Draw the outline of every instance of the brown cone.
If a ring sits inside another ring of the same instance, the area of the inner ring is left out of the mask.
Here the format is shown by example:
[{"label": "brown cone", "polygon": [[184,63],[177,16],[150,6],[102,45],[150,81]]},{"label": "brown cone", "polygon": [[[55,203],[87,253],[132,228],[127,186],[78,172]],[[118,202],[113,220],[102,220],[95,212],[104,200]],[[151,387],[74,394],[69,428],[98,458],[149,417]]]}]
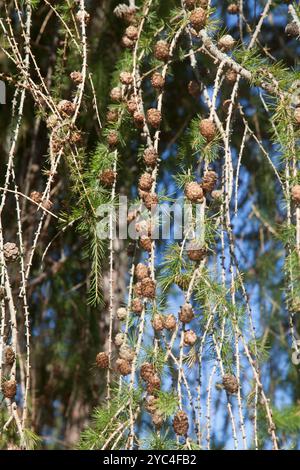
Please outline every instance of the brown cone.
[{"label": "brown cone", "polygon": [[7,262],[11,262],[16,260],[19,255],[19,250],[16,244],[11,242],[8,242],[3,245],[3,250],[5,259]]},{"label": "brown cone", "polygon": [[5,350],[5,363],[10,366],[12,366],[14,364],[15,360],[15,353],[12,347],[11,346],[7,346]]},{"label": "brown cone", "polygon": [[190,22],[192,26],[196,31],[200,31],[205,25],[206,24],[207,14],[205,10],[203,8],[199,7],[200,8],[197,8],[191,13],[190,18]]},{"label": "brown cone", "polygon": [[152,187],[153,183],[153,179],[151,175],[148,173],[144,173],[140,178],[138,184],[139,189],[143,190],[144,191],[150,191]]},{"label": "brown cone", "polygon": [[200,123],[199,128],[201,135],[205,138],[207,142],[209,142],[213,140],[216,134],[216,129],[215,125],[213,121],[209,119],[203,119]]},{"label": "brown cone", "polygon": [[293,201],[298,205],[300,204],[300,185],[294,185],[291,190],[291,193]]},{"label": "brown cone", "polygon": [[167,61],[169,58],[169,46],[167,42],[163,40],[161,40],[157,42],[154,48],[154,55],[156,59],[163,61]]},{"label": "brown cone", "polygon": [[149,298],[152,299],[155,297],[156,291],[156,283],[152,279],[148,277],[149,278],[144,278],[141,282],[141,288],[143,297]]},{"label": "brown cone", "polygon": [[118,358],[116,362],[116,366],[118,371],[122,376],[126,376],[130,374],[132,369],[131,366],[131,365],[128,361],[124,359]]},{"label": "brown cone", "polygon": [[189,423],[187,415],[184,411],[178,411],[174,417],[173,424],[173,428],[175,433],[180,436],[186,436],[188,432],[189,427]]},{"label": "brown cone", "polygon": [[162,315],[157,314],[155,315],[154,316],[152,321],[153,329],[157,332],[162,331],[164,328],[164,320]]},{"label": "brown cone", "polygon": [[113,170],[109,169],[103,171],[102,172],[99,176],[99,179],[102,184],[107,187],[110,188],[112,187],[115,181],[116,175],[116,174]]},{"label": "brown cone", "polygon": [[154,72],[151,78],[151,83],[154,89],[159,89],[159,90],[163,88],[165,84],[165,80],[163,76],[158,72]]},{"label": "brown cone", "polygon": [[187,346],[192,346],[196,343],[197,339],[197,337],[196,333],[192,330],[186,330],[184,333],[184,345]]},{"label": "brown cone", "polygon": [[175,316],[171,314],[170,314],[164,317],[164,328],[168,330],[173,330],[175,329],[177,324]]},{"label": "brown cone", "polygon": [[138,263],[135,269],[135,274],[136,278],[140,281],[145,278],[148,277],[149,277],[149,268],[145,265],[141,263]]},{"label": "brown cone", "polygon": [[214,188],[216,184],[217,180],[217,174],[213,171],[209,171],[211,170],[207,171],[206,171],[204,175],[201,183],[202,189],[206,192],[211,192]]},{"label": "brown cone", "polygon": [[143,158],[146,165],[151,167],[155,167],[157,162],[157,158],[158,158],[156,151],[155,152],[154,148],[149,147],[144,151]]},{"label": "brown cone", "polygon": [[98,368],[103,369],[107,369],[109,366],[109,358],[108,354],[104,352],[101,352],[97,354],[96,359],[96,363]]},{"label": "brown cone", "polygon": [[147,112],[147,120],[150,125],[155,128],[157,128],[160,126],[161,120],[161,113],[158,109],[154,108],[150,108]]},{"label": "brown cone", "polygon": [[153,364],[149,363],[146,362],[141,365],[140,374],[141,378],[146,382],[149,382],[151,379],[155,374],[155,372]]},{"label": "brown cone", "polygon": [[192,321],[194,317],[194,312],[192,307],[191,304],[187,303],[181,307],[179,314],[179,320],[183,323],[188,323]]},{"label": "brown cone", "polygon": [[188,200],[192,202],[198,202],[202,204],[204,195],[203,194],[203,190],[201,186],[196,182],[190,182],[185,185],[185,194]]},{"label": "brown cone", "polygon": [[12,399],[15,397],[17,389],[17,384],[15,380],[14,379],[10,379],[3,382],[2,387],[2,391],[5,398]]},{"label": "brown cone", "polygon": [[139,240],[139,244],[142,249],[148,252],[151,252],[152,246],[152,242],[151,238],[150,238],[146,236],[142,236]]},{"label": "brown cone", "polygon": [[136,314],[141,314],[143,310],[143,303],[140,298],[136,298],[132,300],[131,308],[132,312]]},{"label": "brown cone", "polygon": [[233,394],[237,393],[238,389],[238,382],[235,376],[231,374],[225,374],[222,381],[224,388],[228,393]]}]

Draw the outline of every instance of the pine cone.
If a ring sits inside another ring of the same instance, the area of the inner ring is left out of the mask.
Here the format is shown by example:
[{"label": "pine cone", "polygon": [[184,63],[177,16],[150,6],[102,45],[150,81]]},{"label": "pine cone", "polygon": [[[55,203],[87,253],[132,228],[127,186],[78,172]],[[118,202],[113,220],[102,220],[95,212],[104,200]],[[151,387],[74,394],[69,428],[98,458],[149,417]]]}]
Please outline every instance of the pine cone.
[{"label": "pine cone", "polygon": [[153,319],[152,321],[153,329],[157,332],[162,331],[164,328],[164,323],[163,316],[158,314],[155,314]]},{"label": "pine cone", "polygon": [[228,34],[221,37],[218,42],[218,45],[222,52],[223,51],[228,51],[232,50],[235,45],[235,41],[233,37],[230,35]]},{"label": "pine cone", "polygon": [[53,204],[48,198],[46,201],[45,199],[42,203],[42,207],[49,211],[50,210],[52,209],[53,205]]},{"label": "pine cone", "polygon": [[120,82],[125,85],[129,85],[133,82],[133,78],[131,73],[129,72],[124,71],[120,73]]},{"label": "pine cone", "polygon": [[99,176],[99,179],[102,184],[108,188],[110,188],[112,187],[114,183],[116,178],[116,174],[113,170],[109,169],[103,171],[102,172]]},{"label": "pine cone", "polygon": [[187,346],[192,346],[196,343],[197,339],[197,337],[196,333],[192,330],[188,330],[184,332],[184,345]]},{"label": "pine cone", "polygon": [[32,191],[30,194],[30,198],[35,202],[38,204],[40,204],[42,200],[42,193],[37,191]]},{"label": "pine cone", "polygon": [[138,186],[141,190],[146,191],[150,191],[152,187],[153,183],[153,179],[151,175],[149,173],[145,173],[140,177],[139,181]]},{"label": "pine cone", "polygon": [[300,205],[300,185],[294,185],[291,190],[291,193],[293,201],[298,205]]},{"label": "pine cone", "polygon": [[223,193],[222,190],[215,190],[211,192],[211,197],[215,200],[219,200],[219,202],[222,198]]},{"label": "pine cone", "polygon": [[200,261],[204,259],[207,253],[207,251],[205,247],[201,247],[198,241],[193,241],[188,244],[187,253],[188,256],[191,261]]},{"label": "pine cone", "polygon": [[151,238],[150,238],[146,236],[142,236],[139,240],[139,244],[142,249],[148,252],[151,252],[152,246],[152,242]]},{"label": "pine cone", "polygon": [[206,24],[207,15],[205,10],[203,8],[199,7],[200,8],[197,8],[191,13],[190,18],[190,22],[192,26],[197,32],[201,30]]},{"label": "pine cone", "polygon": [[216,184],[217,180],[217,174],[213,171],[209,170],[204,173],[204,175],[201,184],[202,189],[206,192],[211,192],[214,188]]},{"label": "pine cone", "polygon": [[155,396],[151,395],[150,395],[145,398],[145,407],[146,411],[152,414],[156,411],[157,402],[157,398]]},{"label": "pine cone", "polygon": [[160,429],[162,426],[164,422],[164,418],[162,413],[158,411],[155,411],[152,415],[152,421],[154,425],[157,429]]},{"label": "pine cone", "polygon": [[200,94],[200,87],[197,81],[193,80],[191,80],[188,84],[188,90],[189,94],[195,98],[198,98]]},{"label": "pine cone", "polygon": [[132,362],[135,356],[135,353],[128,345],[124,344],[120,347],[119,354],[120,358],[125,360],[129,362]]},{"label": "pine cone", "polygon": [[170,314],[164,317],[164,328],[168,330],[173,330],[175,329],[177,324],[175,316],[171,314]]},{"label": "pine cone", "polygon": [[178,411],[174,417],[173,424],[173,428],[175,433],[180,436],[186,436],[188,432],[189,427],[189,423],[187,414],[183,411]]},{"label": "pine cone", "polygon": [[118,358],[116,362],[116,366],[118,371],[122,376],[126,376],[130,374],[132,370],[131,365],[127,360],[120,358]]},{"label": "pine cone", "polygon": [[161,383],[159,376],[156,374],[154,374],[154,375],[150,377],[147,383],[147,388],[146,386],[147,393],[151,395],[155,395],[160,389]]},{"label": "pine cone", "polygon": [[138,297],[142,297],[143,295],[142,284],[141,282],[137,282],[134,287],[134,294]]},{"label": "pine cone", "polygon": [[123,333],[118,333],[115,337],[114,341],[116,346],[119,347],[124,343],[125,339],[125,334]]},{"label": "pine cone", "polygon": [[119,18],[122,19],[128,23],[132,23],[135,22],[136,8],[134,7],[129,6],[126,4],[120,4],[114,9],[113,13]]},{"label": "pine cone", "polygon": [[154,54],[155,58],[161,61],[167,61],[169,58],[169,46],[167,42],[163,40],[161,40],[157,42],[154,48]]},{"label": "pine cone", "polygon": [[122,89],[118,87],[114,87],[111,91],[110,93],[110,97],[112,101],[117,102],[123,101],[122,100]]},{"label": "pine cone", "polygon": [[134,114],[138,109],[138,107],[135,99],[133,98],[131,98],[131,99],[127,101],[127,106],[126,104],[127,109],[130,114],[134,115]]},{"label": "pine cone", "polygon": [[146,362],[141,365],[140,374],[141,378],[146,382],[148,382],[155,376],[155,372],[153,364],[149,363]]},{"label": "pine cone", "polygon": [[82,72],[77,71],[73,71],[72,73],[71,71],[70,77],[73,82],[78,85],[82,83],[83,81],[83,77],[81,73]]},{"label": "pine cone", "polygon": [[46,123],[48,128],[51,128],[55,127],[58,122],[58,118],[55,114],[51,114],[47,119]]},{"label": "pine cone", "polygon": [[73,115],[75,111],[75,106],[71,101],[65,100],[63,100],[59,102],[57,106],[58,110],[63,116],[67,116],[69,117]]},{"label": "pine cone", "polygon": [[143,236],[151,236],[152,232],[152,225],[150,221],[146,220],[142,220],[142,221],[136,223],[135,228],[136,232],[142,237]]},{"label": "pine cone", "polygon": [[14,364],[15,360],[15,353],[12,347],[11,346],[7,346],[5,349],[5,363],[10,366],[12,366]]},{"label": "pine cone", "polygon": [[128,36],[124,35],[121,40],[121,44],[124,48],[133,49],[135,44],[135,41],[129,38]]},{"label": "pine cone", "polygon": [[126,319],[127,317],[127,309],[123,307],[119,307],[121,308],[118,308],[117,313],[117,318],[121,321]]},{"label": "pine cone", "polygon": [[135,26],[131,25],[132,26],[128,26],[125,31],[125,35],[130,39],[134,41],[137,40],[138,36],[138,30]]},{"label": "pine cone", "polygon": [[159,89],[159,90],[163,88],[165,84],[165,80],[163,76],[158,72],[154,72],[151,78],[151,83],[154,89]]},{"label": "pine cone", "polygon": [[202,187],[196,182],[190,182],[185,185],[185,194],[188,200],[192,202],[197,202],[202,203],[203,201],[203,196],[204,198]]},{"label": "pine cone", "polygon": [[81,132],[77,130],[72,132],[69,138],[69,142],[74,145],[78,145],[82,143],[82,134]]},{"label": "pine cone", "polygon": [[239,10],[239,6],[237,4],[234,3],[230,4],[227,8],[227,12],[230,14],[235,15],[233,14],[238,14]]},{"label": "pine cone", "polygon": [[226,72],[225,76],[225,80],[230,84],[234,84],[236,82],[237,78],[237,72],[235,70],[231,69],[230,69]]},{"label": "pine cone", "polygon": [[132,300],[131,308],[132,312],[136,314],[141,314],[143,310],[143,303],[140,298],[136,298]]},{"label": "pine cone", "polygon": [[144,114],[138,111],[135,111],[135,113],[133,115],[134,122],[137,128],[143,128],[145,119]]},{"label": "pine cone", "polygon": [[3,382],[2,387],[2,391],[5,398],[12,399],[15,397],[17,390],[17,384],[15,380],[14,379],[10,379]]},{"label": "pine cone", "polygon": [[227,392],[231,394],[234,394],[238,392],[238,388],[239,388],[237,380],[235,376],[231,374],[224,374],[222,382],[224,387]]},{"label": "pine cone", "polygon": [[156,291],[156,283],[152,279],[148,277],[149,278],[144,278],[141,282],[142,293],[143,297],[149,298],[152,299],[155,297]]},{"label": "pine cone", "polygon": [[155,167],[157,162],[158,156],[154,148],[153,148],[150,147],[145,150],[143,155],[143,159],[146,165],[151,167]]},{"label": "pine cone", "polygon": [[161,113],[158,109],[154,108],[150,108],[147,112],[147,120],[150,125],[155,128],[157,128],[160,126],[161,120]]},{"label": "pine cone", "polygon": [[117,132],[115,131],[110,131],[107,136],[107,141],[109,145],[109,146],[113,147],[117,145],[118,145],[119,141],[119,137]]},{"label": "pine cone", "polygon": [[194,317],[194,312],[192,307],[191,304],[187,303],[181,307],[179,315],[179,320],[183,323],[188,323],[192,321]]},{"label": "pine cone", "polygon": [[5,260],[8,262],[12,262],[16,260],[19,255],[19,250],[16,244],[11,242],[8,242],[4,244],[3,248]]},{"label": "pine cone", "polygon": [[293,38],[297,38],[300,34],[299,28],[296,22],[292,21],[292,22],[287,24],[285,30],[286,35]]},{"label": "pine cone", "polygon": [[149,210],[155,209],[155,208],[158,204],[158,198],[157,194],[153,193],[146,193],[143,198],[144,203],[146,208]]},{"label": "pine cone", "polygon": [[96,364],[98,368],[103,369],[107,369],[109,366],[109,358],[108,354],[104,352],[101,352],[97,354],[96,359]]},{"label": "pine cone", "polygon": [[205,138],[207,142],[211,142],[214,138],[216,134],[216,129],[215,125],[213,121],[209,119],[202,119],[200,123],[199,128],[201,135]]},{"label": "pine cone", "polygon": [[141,263],[138,263],[135,269],[135,274],[136,278],[140,281],[145,278],[148,277],[149,277],[149,268],[145,265]]},{"label": "pine cone", "polygon": [[106,118],[108,122],[117,122],[119,117],[119,115],[118,110],[114,108],[114,109],[109,110],[107,113]]}]

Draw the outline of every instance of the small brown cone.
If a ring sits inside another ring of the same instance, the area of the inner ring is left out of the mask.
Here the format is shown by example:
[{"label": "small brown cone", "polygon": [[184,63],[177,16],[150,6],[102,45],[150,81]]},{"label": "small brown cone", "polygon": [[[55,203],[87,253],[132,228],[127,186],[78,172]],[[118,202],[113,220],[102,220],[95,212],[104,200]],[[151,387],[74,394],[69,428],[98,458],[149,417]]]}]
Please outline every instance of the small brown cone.
[{"label": "small brown cone", "polygon": [[150,238],[146,236],[142,236],[139,240],[139,244],[142,249],[148,252],[151,252],[152,246],[152,242],[151,238]]},{"label": "small brown cone", "polygon": [[156,59],[163,61],[167,61],[169,58],[169,46],[167,42],[163,40],[161,40],[157,42],[154,48],[154,55]]},{"label": "small brown cone", "polygon": [[17,390],[17,384],[15,380],[14,379],[10,379],[3,382],[2,387],[2,391],[5,398],[12,399],[15,397]]},{"label": "small brown cone", "polygon": [[40,202],[41,204],[42,198],[42,193],[37,191],[32,191],[30,194],[30,198],[35,202],[39,204]]},{"label": "small brown cone", "polygon": [[158,411],[155,411],[152,415],[152,421],[154,425],[157,429],[160,429],[162,426],[164,422],[164,417],[162,413]]},{"label": "small brown cone", "polygon": [[188,323],[192,321],[194,317],[194,312],[192,307],[191,304],[187,303],[181,307],[179,314],[179,320],[183,323]]},{"label": "small brown cone", "polygon": [[156,283],[152,279],[148,277],[149,278],[144,278],[141,282],[142,293],[143,297],[149,298],[152,299],[155,297],[156,291]]},{"label": "small brown cone", "polygon": [[184,345],[187,346],[192,346],[196,343],[197,339],[197,337],[196,333],[192,330],[188,330],[184,332]]},{"label": "small brown cone", "polygon": [[152,414],[156,411],[157,402],[157,398],[156,397],[152,395],[148,395],[145,399],[145,407],[146,411]]},{"label": "small brown cone", "polygon": [[153,183],[153,179],[151,175],[148,173],[144,173],[140,178],[138,184],[139,189],[143,190],[144,191],[150,191],[152,187]]},{"label": "small brown cone", "polygon": [[227,7],[227,11],[228,13],[233,15],[238,14],[239,10],[239,6],[237,4],[233,3],[231,4]]},{"label": "small brown cone", "polygon": [[128,36],[124,35],[121,40],[121,45],[125,48],[129,49],[133,49],[135,44],[135,41],[129,38]]},{"label": "small brown cone", "polygon": [[239,385],[238,387],[238,382],[235,376],[231,374],[225,374],[222,381],[224,388],[228,393],[232,394],[236,394],[238,391]]},{"label": "small brown cone", "polygon": [[295,38],[296,38],[300,35],[300,31],[298,26],[296,22],[292,21],[292,22],[287,24],[285,30],[285,34],[290,37]]},{"label": "small brown cone", "polygon": [[120,73],[120,82],[125,85],[129,85],[133,82],[133,78],[131,73],[129,72],[124,71]]},{"label": "small brown cone", "polygon": [[173,330],[175,329],[177,324],[175,316],[172,314],[170,314],[164,317],[164,328],[168,330]]},{"label": "small brown cone", "polygon": [[125,34],[129,39],[133,40],[137,40],[138,36],[138,30],[135,26],[131,25],[132,26],[128,26],[125,31]]},{"label": "small brown cone", "polygon": [[216,127],[213,121],[209,119],[202,119],[200,123],[199,128],[201,135],[205,138],[207,142],[211,142],[214,138],[216,134]]},{"label": "small brown cone", "polygon": [[158,109],[154,108],[150,108],[147,112],[147,120],[150,125],[155,128],[157,128],[160,126],[161,120],[161,113]]},{"label": "small brown cone", "polygon": [[131,363],[133,360],[135,356],[135,352],[129,346],[125,344],[122,344],[119,350],[119,354],[120,358],[125,360]]},{"label": "small brown cone", "polygon": [[119,141],[119,137],[117,132],[115,131],[110,131],[107,136],[107,141],[109,145],[109,146],[113,147],[117,145],[118,145]]},{"label": "small brown cone", "polygon": [[141,263],[138,263],[135,269],[135,274],[136,278],[140,281],[145,278],[148,277],[149,277],[149,268],[145,265]]},{"label": "small brown cone", "polygon": [[298,185],[294,185],[291,190],[291,193],[293,201],[298,205],[300,205],[300,185],[296,184]]},{"label": "small brown cone", "polygon": [[108,170],[104,170],[99,176],[99,179],[100,181],[105,187],[110,188],[112,187],[114,183],[116,178],[116,174],[113,170],[109,169],[106,169]]},{"label": "small brown cone", "polygon": [[165,84],[165,80],[163,76],[158,72],[154,72],[151,78],[151,83],[154,89],[159,89],[159,90],[163,88]]},{"label": "small brown cone", "polygon": [[134,115],[134,113],[138,111],[138,108],[136,100],[134,98],[130,98],[132,99],[128,100],[126,105],[127,109],[130,114]]},{"label": "small brown cone", "polygon": [[134,287],[134,294],[138,297],[142,297],[143,295],[142,284],[140,281],[136,283]]},{"label": "small brown cone", "polygon": [[218,42],[218,45],[221,51],[228,51],[232,50],[235,45],[235,41],[233,37],[230,35],[228,34],[221,37]]},{"label": "small brown cone", "polygon": [[116,362],[116,366],[118,371],[122,376],[126,376],[130,374],[132,369],[131,366],[131,365],[127,360],[120,358],[118,358]]},{"label": "small brown cone", "polygon": [[196,182],[190,182],[185,185],[185,194],[188,200],[192,202],[196,202],[201,203],[203,202],[203,198],[204,196],[202,187]]},{"label": "small brown cone", "polygon": [[183,411],[178,411],[174,417],[173,424],[173,428],[175,433],[180,436],[185,436],[188,434],[189,424],[188,418],[186,413]]},{"label": "small brown cone", "polygon": [[146,382],[149,382],[151,379],[155,374],[155,372],[153,364],[146,362],[141,365],[140,374],[141,378]]},{"label": "small brown cone", "polygon": [[4,257],[7,262],[12,262],[16,260],[19,255],[19,250],[16,244],[12,242],[8,242],[3,245],[3,247]]},{"label": "small brown cone", "polygon": [[112,109],[108,111],[106,117],[108,122],[117,122],[119,117],[119,114],[117,109]]},{"label": "small brown cone", "polygon": [[133,115],[133,119],[135,124],[137,128],[143,128],[145,119],[144,116],[144,114],[138,111],[135,111]]},{"label": "small brown cone", "polygon": [[109,366],[109,358],[108,354],[104,352],[101,352],[97,354],[96,359],[96,364],[98,368],[103,369],[107,369]]},{"label": "small brown cone", "polygon": [[5,350],[5,364],[12,366],[14,364],[15,360],[15,353],[12,347],[11,346],[7,346]]},{"label": "small brown cone", "polygon": [[164,328],[164,320],[162,315],[157,314],[155,315],[154,316],[152,321],[153,329],[157,332],[162,331]]},{"label": "small brown cone", "polygon": [[122,346],[123,342],[124,344],[125,338],[125,334],[123,333],[118,333],[115,337],[114,341],[116,346],[118,347]]},{"label": "small brown cone", "polygon": [[69,117],[73,115],[75,111],[75,106],[71,101],[65,100],[63,100],[59,102],[57,107],[59,112],[64,116],[65,116]]},{"label": "small brown cone", "polygon": [[81,73],[82,72],[77,71],[73,71],[72,73],[71,71],[70,77],[73,82],[78,85],[82,83],[83,81],[83,77]]},{"label": "small brown cone", "polygon": [[153,148],[150,147],[145,150],[143,155],[143,159],[146,165],[153,168],[154,167],[155,167],[157,162],[158,156],[154,148]]},{"label": "small brown cone", "polygon": [[117,318],[121,321],[126,319],[127,317],[127,309],[123,307],[119,307],[121,308],[118,308],[117,313]]},{"label": "small brown cone", "polygon": [[149,210],[155,209],[155,208],[158,204],[158,198],[157,194],[153,193],[146,193],[143,198],[144,203],[146,208]]},{"label": "small brown cone", "polygon": [[188,256],[191,261],[200,261],[204,259],[207,253],[207,251],[205,247],[200,246],[199,242],[195,241],[193,241],[188,244],[187,253]]},{"label": "small brown cone", "polygon": [[209,170],[205,172],[201,183],[202,189],[206,192],[211,192],[214,188],[216,184],[217,180],[217,174],[213,171]]},{"label": "small brown cone", "polygon": [[147,383],[147,387],[146,389],[148,394],[153,395],[154,395],[160,390],[161,382],[159,377],[157,374],[153,374],[155,375],[151,376]]},{"label": "small brown cone", "polygon": [[122,89],[118,87],[116,87],[111,90],[110,95],[111,100],[115,102],[120,102],[122,99]]},{"label": "small brown cone", "polygon": [[192,26],[197,32],[201,30],[206,24],[207,14],[205,10],[203,8],[199,7],[194,10],[193,11],[190,16],[190,22]]},{"label": "small brown cone", "polygon": [[131,308],[132,312],[139,315],[142,313],[143,309],[143,303],[140,298],[136,298],[132,300]]}]

